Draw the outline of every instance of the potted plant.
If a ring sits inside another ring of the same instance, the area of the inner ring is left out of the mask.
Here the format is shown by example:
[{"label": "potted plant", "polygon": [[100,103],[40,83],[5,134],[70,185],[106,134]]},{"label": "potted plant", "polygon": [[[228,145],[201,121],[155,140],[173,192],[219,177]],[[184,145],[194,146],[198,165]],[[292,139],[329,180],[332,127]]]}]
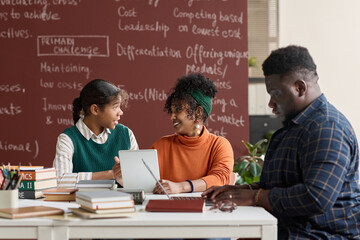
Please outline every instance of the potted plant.
[{"label": "potted plant", "polygon": [[253,145],[245,141],[241,141],[246,147],[248,151],[248,155],[242,156],[236,159],[235,162],[233,171],[235,172],[236,176],[236,181],[235,183],[240,185],[246,183],[250,184],[253,182],[259,181],[263,163],[263,159],[264,153],[261,149],[262,145],[267,142],[267,139],[262,139]]},{"label": "potted plant", "polygon": [[235,184],[239,184],[239,185],[247,183],[250,184],[253,182],[256,182],[260,180],[260,176],[262,169],[264,158],[266,152],[271,138],[275,131],[276,130],[270,130],[265,134],[263,138],[253,145],[246,141],[242,141],[248,151],[248,155],[243,156],[236,159],[235,160],[233,171],[236,175],[236,179]]}]

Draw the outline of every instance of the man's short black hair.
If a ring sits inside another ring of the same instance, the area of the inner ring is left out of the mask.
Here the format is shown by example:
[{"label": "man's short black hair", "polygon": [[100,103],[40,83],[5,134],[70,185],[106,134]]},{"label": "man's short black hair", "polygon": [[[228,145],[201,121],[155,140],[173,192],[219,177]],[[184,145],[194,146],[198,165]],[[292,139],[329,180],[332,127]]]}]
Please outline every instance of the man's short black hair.
[{"label": "man's short black hair", "polygon": [[264,62],[262,65],[264,76],[268,76],[273,74],[277,74],[282,75],[293,72],[301,71],[312,72],[317,77],[316,66],[307,48],[299,46],[291,45],[289,46],[272,51],[270,55]]}]

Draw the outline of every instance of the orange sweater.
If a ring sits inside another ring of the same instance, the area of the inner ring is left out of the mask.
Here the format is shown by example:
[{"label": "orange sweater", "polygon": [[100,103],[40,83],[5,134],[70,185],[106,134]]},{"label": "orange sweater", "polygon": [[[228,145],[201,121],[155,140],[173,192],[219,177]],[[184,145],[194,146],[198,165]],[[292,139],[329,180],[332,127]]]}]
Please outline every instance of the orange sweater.
[{"label": "orange sweater", "polygon": [[216,185],[222,185],[229,184],[230,180],[230,175],[233,169],[234,161],[233,151],[230,142],[222,137],[217,136],[208,132],[208,131],[204,126],[204,130],[201,136],[197,137],[187,137],[180,135],[173,135],[165,136],[161,138],[153,144],[152,148],[157,148],[160,173],[161,179],[169,180],[175,182],[181,182],[189,179],[191,180],[202,179],[206,182],[207,188]]}]

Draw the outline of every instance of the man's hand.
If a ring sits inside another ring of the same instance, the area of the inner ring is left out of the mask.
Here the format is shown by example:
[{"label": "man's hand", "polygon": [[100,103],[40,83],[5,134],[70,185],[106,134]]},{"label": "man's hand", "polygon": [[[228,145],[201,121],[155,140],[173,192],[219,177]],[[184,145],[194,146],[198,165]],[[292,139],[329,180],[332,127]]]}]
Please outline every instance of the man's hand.
[{"label": "man's hand", "polygon": [[253,206],[254,204],[254,200],[255,190],[251,190],[244,186],[225,185],[225,186],[220,187],[218,186],[214,186],[206,190],[202,193],[202,197],[204,197],[210,199],[214,202],[216,206],[221,205],[221,203],[231,201],[237,205],[240,206]]}]

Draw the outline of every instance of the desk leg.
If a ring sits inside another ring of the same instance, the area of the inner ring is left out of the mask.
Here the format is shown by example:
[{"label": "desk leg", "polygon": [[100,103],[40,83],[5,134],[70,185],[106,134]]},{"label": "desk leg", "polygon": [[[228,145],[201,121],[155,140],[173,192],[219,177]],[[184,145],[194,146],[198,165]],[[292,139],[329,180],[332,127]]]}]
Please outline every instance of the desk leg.
[{"label": "desk leg", "polygon": [[52,231],[53,233],[52,227],[38,227],[37,232],[38,240],[52,240],[53,238]]},{"label": "desk leg", "polygon": [[68,240],[69,238],[69,232],[68,227],[64,226],[55,226],[51,227],[38,227],[38,240]]},{"label": "desk leg", "polygon": [[277,238],[277,225],[272,225],[274,226],[263,226],[262,229],[262,238],[260,239],[265,240],[276,240]]},{"label": "desk leg", "polygon": [[68,227],[64,226],[54,226],[53,229],[53,238],[54,236],[53,240],[68,240],[69,238],[69,231]]}]

